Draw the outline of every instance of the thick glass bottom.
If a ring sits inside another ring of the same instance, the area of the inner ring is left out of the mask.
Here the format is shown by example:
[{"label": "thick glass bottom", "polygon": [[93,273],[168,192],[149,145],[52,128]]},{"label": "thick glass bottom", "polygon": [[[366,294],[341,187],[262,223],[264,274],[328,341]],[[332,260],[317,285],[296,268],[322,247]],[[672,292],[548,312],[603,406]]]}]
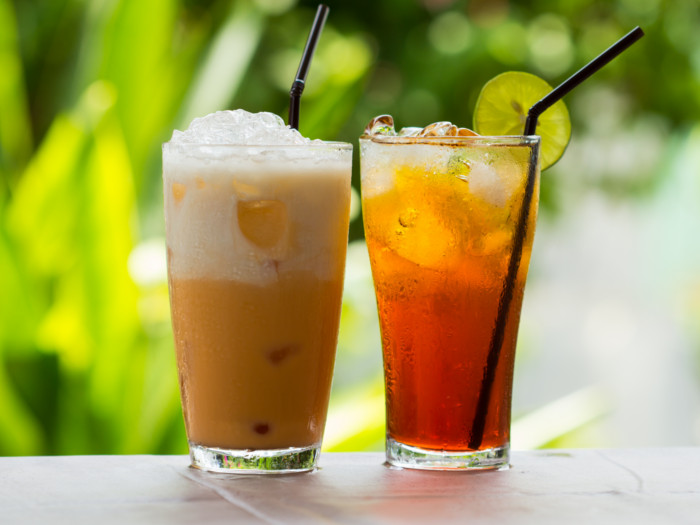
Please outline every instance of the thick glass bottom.
[{"label": "thick glass bottom", "polygon": [[251,474],[280,474],[304,472],[315,470],[320,446],[266,450],[231,450],[208,447],[190,442],[189,446],[191,463],[192,467],[203,470],[220,473]]},{"label": "thick glass bottom", "polygon": [[476,451],[469,451],[431,450],[407,445],[399,442],[387,436],[386,443],[386,459],[389,464],[396,467],[427,470],[480,470],[507,469],[509,465],[509,445]]}]

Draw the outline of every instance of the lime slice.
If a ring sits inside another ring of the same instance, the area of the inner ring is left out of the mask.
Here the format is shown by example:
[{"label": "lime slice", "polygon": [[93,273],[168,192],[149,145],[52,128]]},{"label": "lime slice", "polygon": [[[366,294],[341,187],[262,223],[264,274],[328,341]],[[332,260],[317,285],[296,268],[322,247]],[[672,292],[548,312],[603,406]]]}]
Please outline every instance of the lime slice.
[{"label": "lime slice", "polygon": [[[526,72],[506,72],[495,77],[484,85],[477,101],[474,116],[474,130],[481,135],[523,135],[528,110],[538,101],[552,90],[548,83],[536,76]],[[541,169],[546,169],[558,161],[564,152],[569,142],[571,131],[571,126],[567,108],[562,101],[558,101],[539,117],[536,132],[541,138]]]}]

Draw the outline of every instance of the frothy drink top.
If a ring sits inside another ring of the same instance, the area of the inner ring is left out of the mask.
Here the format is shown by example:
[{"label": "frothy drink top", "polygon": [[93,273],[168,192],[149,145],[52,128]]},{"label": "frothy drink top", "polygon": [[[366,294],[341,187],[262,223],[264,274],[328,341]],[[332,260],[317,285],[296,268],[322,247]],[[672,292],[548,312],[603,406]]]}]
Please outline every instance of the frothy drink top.
[{"label": "frothy drink top", "polygon": [[318,140],[313,141],[301,135],[298,131],[287,126],[281,117],[270,112],[251,113],[241,109],[216,112],[203,117],[194,119],[185,131],[174,130],[171,140],[172,144],[209,144],[232,145],[304,145],[323,142]]},{"label": "frothy drink top", "polygon": [[234,280],[260,285],[276,281],[285,272],[313,272],[320,279],[327,279],[336,272],[341,247],[347,240],[347,216],[349,199],[352,149],[350,145],[309,139],[285,125],[281,118],[271,113],[252,114],[242,110],[217,112],[194,120],[186,131],[175,131],[172,140],[163,146],[163,164],[166,224],[168,231],[169,269],[171,276],[179,278],[205,278]]}]

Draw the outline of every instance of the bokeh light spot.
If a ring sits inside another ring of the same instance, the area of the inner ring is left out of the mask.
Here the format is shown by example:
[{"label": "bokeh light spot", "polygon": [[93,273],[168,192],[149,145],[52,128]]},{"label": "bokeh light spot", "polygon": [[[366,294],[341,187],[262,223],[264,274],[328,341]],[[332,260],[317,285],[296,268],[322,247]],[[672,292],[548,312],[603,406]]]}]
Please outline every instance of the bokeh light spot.
[{"label": "bokeh light spot", "polygon": [[397,123],[397,128],[413,126],[424,126],[436,120],[441,108],[440,101],[433,92],[422,89],[415,89],[410,92],[404,97],[401,107],[401,117]]},{"label": "bokeh light spot", "polygon": [[254,4],[261,10],[266,13],[272,15],[277,15],[282,14],[290,10],[290,9],[297,4],[296,0],[254,0]]},{"label": "bokeh light spot", "polygon": [[548,76],[559,76],[569,69],[573,61],[574,56],[570,33],[570,28],[564,18],[551,14],[544,14],[534,20],[527,31],[527,41],[532,63],[537,70]]},{"label": "bokeh light spot", "polygon": [[436,17],[430,25],[428,31],[428,38],[432,46],[441,53],[448,54],[457,54],[462,52],[467,49],[472,41],[473,30],[470,23],[464,14],[456,11],[450,11]]},{"label": "bokeh light spot", "polygon": [[487,39],[487,47],[490,54],[499,61],[504,64],[512,66],[521,64],[526,59],[527,49],[524,44],[527,39],[527,33],[524,27],[520,23],[513,21],[508,21],[489,31]]}]

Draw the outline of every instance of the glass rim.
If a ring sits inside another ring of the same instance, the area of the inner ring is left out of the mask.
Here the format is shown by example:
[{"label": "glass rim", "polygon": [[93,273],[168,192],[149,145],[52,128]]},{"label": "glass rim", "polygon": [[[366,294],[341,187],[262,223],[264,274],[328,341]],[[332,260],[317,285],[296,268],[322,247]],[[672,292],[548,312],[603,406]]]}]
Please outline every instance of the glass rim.
[{"label": "glass rim", "polygon": [[175,142],[169,141],[162,144],[163,149],[177,148],[192,149],[196,149],[209,148],[219,150],[231,149],[232,150],[269,150],[296,149],[300,150],[307,149],[335,149],[341,151],[352,150],[353,144],[339,141],[326,141],[304,144],[237,144],[215,143],[207,143]]},{"label": "glass rim", "polygon": [[496,135],[492,136],[486,135],[460,136],[428,136],[430,137],[410,136],[362,135],[359,139],[360,142],[372,142],[377,144],[390,145],[475,145],[483,146],[494,145],[522,145],[526,146],[540,144],[542,138],[538,135]]}]

